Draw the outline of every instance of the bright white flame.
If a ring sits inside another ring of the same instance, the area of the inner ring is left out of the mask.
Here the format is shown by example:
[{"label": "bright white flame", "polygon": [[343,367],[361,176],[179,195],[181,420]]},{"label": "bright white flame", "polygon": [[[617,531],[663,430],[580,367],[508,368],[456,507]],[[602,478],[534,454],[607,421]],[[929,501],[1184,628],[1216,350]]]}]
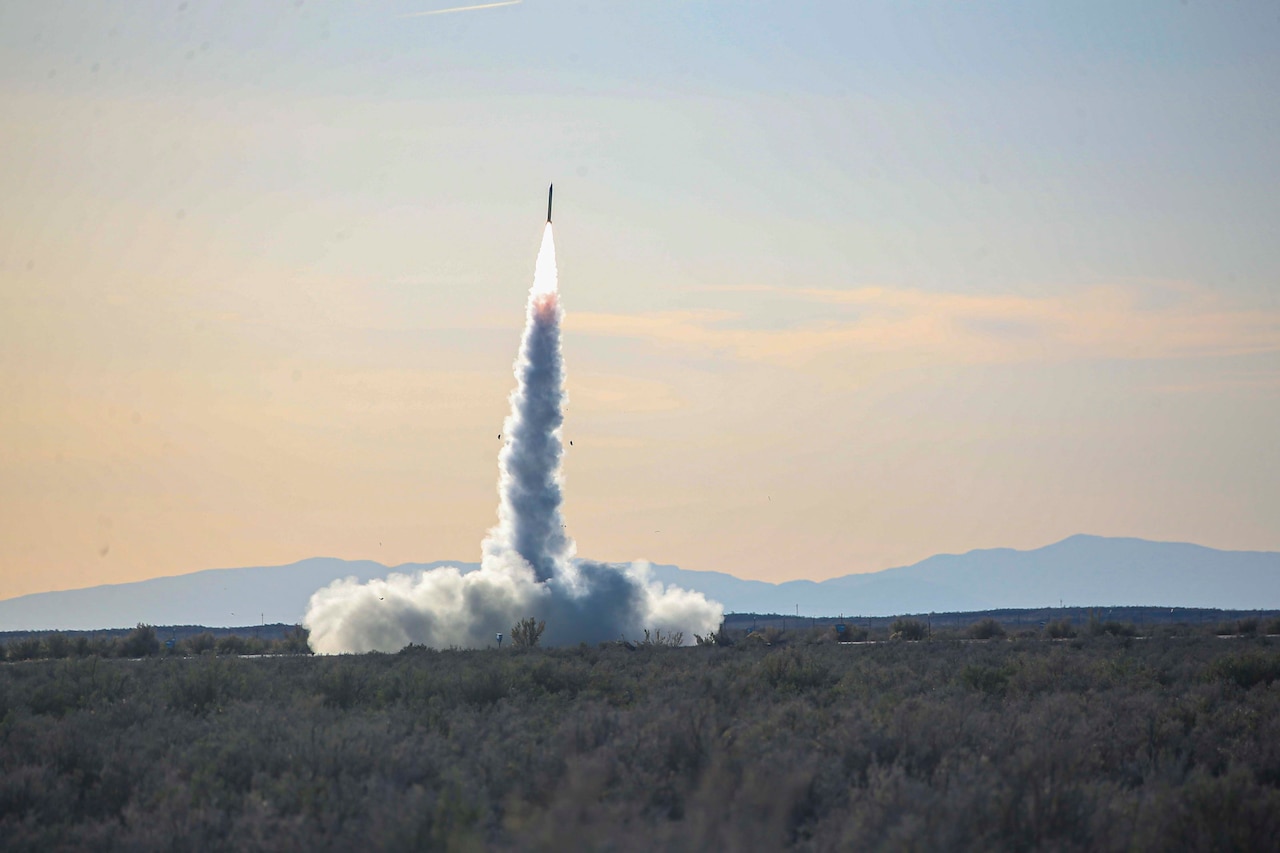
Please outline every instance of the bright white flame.
[{"label": "bright white flame", "polygon": [[557,292],[558,278],[552,229],[552,224],[548,222],[545,228],[540,249],[537,258],[533,283],[531,289],[531,296],[538,296]]}]

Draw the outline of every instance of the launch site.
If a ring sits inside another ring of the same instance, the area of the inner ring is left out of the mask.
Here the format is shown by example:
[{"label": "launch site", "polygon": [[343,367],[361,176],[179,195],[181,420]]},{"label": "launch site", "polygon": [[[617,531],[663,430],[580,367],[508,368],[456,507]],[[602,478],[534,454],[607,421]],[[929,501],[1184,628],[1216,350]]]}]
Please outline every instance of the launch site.
[{"label": "launch site", "polygon": [[0,6],[0,529],[0,846],[7,850],[1266,850],[1280,837],[1280,248],[1279,17],[1269,4],[642,2],[337,3],[51,2]]}]

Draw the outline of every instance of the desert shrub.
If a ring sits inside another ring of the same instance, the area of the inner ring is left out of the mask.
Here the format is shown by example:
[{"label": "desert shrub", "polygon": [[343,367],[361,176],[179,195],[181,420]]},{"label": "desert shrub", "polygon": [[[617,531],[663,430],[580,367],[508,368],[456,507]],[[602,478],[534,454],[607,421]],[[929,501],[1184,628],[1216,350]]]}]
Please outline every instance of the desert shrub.
[{"label": "desert shrub", "polygon": [[781,628],[774,626],[768,626],[751,631],[746,635],[745,640],[755,645],[781,645],[785,638],[785,633]]},{"label": "desert shrub", "polygon": [[1045,635],[1052,639],[1064,639],[1071,638],[1076,636],[1076,630],[1070,621],[1066,619],[1050,621],[1045,628]]},{"label": "desert shrub", "polygon": [[485,668],[478,672],[469,673],[462,678],[459,687],[459,695],[466,704],[478,706],[486,706],[508,697],[511,691],[511,684],[497,669]]},{"label": "desert shrub", "polygon": [[977,691],[990,694],[1000,694],[1004,692],[1009,682],[1011,673],[1009,669],[985,664],[968,664],[960,671],[960,680],[967,688]]},{"label": "desert shrub", "polygon": [[12,661],[21,661],[38,659],[42,651],[40,639],[33,637],[27,637],[10,641],[5,648],[7,658]]},{"label": "desert shrub", "polygon": [[117,657],[122,655],[121,646],[123,641],[121,638],[109,637],[95,637],[89,640],[91,649],[91,655],[102,658]]},{"label": "desert shrub", "polygon": [[325,705],[347,710],[361,702],[365,697],[369,681],[367,671],[348,661],[342,661],[321,674],[317,681],[318,691]]},{"label": "desert shrub", "polygon": [[233,700],[241,698],[246,694],[244,672],[232,662],[208,656],[204,658],[180,663],[168,684],[167,703],[170,708],[198,714],[203,714],[219,708]]},{"label": "desert shrub", "polygon": [[1269,684],[1280,678],[1280,655],[1251,651],[1221,658],[1214,662],[1209,671],[1212,677],[1233,682],[1246,689],[1250,688],[1258,684]]},{"label": "desert shrub", "polygon": [[528,617],[512,626],[510,633],[511,641],[514,648],[519,649],[531,649],[538,646],[542,635],[545,629],[545,621],[537,621],[532,617]]},{"label": "desert shrub", "polygon": [[1232,636],[1236,635],[1251,636],[1258,634],[1261,625],[1260,620],[1256,617],[1248,617],[1237,620],[1225,621],[1217,624],[1213,632],[1220,636]]},{"label": "desert shrub", "polygon": [[677,631],[664,633],[659,629],[654,629],[652,632],[648,629],[644,629],[644,638],[640,644],[644,646],[671,647],[678,647],[683,645],[683,632]]},{"label": "desert shrub", "polygon": [[61,659],[70,656],[71,652],[71,643],[68,637],[64,633],[57,632],[46,636],[43,641],[44,649],[44,656],[54,659]]},{"label": "desert shrub", "polygon": [[974,639],[984,640],[1004,637],[1006,632],[999,622],[992,618],[988,617],[983,619],[969,627],[968,632],[970,637]]},{"label": "desert shrub", "polygon": [[26,695],[27,705],[34,714],[58,717],[79,709],[105,706],[126,696],[131,687],[127,675],[117,666],[103,663],[96,659],[83,660],[62,660],[48,664],[46,669],[39,671],[39,677]]},{"label": "desert shrub", "polygon": [[1159,623],[1149,629],[1150,636],[1162,638],[1188,637],[1201,635],[1205,632],[1187,623]]},{"label": "desert shrub", "polygon": [[550,659],[544,659],[538,661],[529,671],[529,680],[532,685],[549,694],[564,694],[574,697],[589,684],[589,672],[584,668],[567,665],[563,662]]},{"label": "desert shrub", "polygon": [[81,697],[75,686],[64,679],[57,679],[41,684],[30,693],[27,704],[33,714],[61,717],[68,711],[79,707]]},{"label": "desert shrub", "polygon": [[313,654],[309,644],[309,630],[302,626],[296,626],[277,642],[277,649],[280,653],[289,654]]},{"label": "desert shrub", "polygon": [[894,639],[918,641],[926,638],[928,631],[926,624],[918,620],[908,619],[897,619],[890,625],[890,638]]},{"label": "desert shrub", "polygon": [[5,851],[60,849],[682,849],[711,846],[729,849],[1269,849],[1280,826],[1280,643],[1263,639],[1226,642],[1201,635],[1136,642],[1104,637],[1058,643],[802,644],[630,652],[615,644],[509,653],[408,649],[396,655],[44,661],[0,667],[0,833]]},{"label": "desert shrub", "polygon": [[765,682],[776,690],[804,691],[829,686],[834,680],[830,667],[818,659],[815,655],[796,648],[790,648],[766,656],[759,664],[759,672]]},{"label": "desert shrub", "polygon": [[1115,620],[1102,621],[1093,617],[1089,625],[1089,634],[1096,636],[1101,636],[1105,635],[1123,637],[1132,637],[1138,635],[1135,626]]},{"label": "desert shrub", "polygon": [[140,622],[120,643],[120,656],[131,658],[139,658],[151,656],[158,654],[160,650],[160,643],[154,627]]},{"label": "desert shrub", "polygon": [[1096,608],[1089,611],[1089,616],[1086,627],[1087,634],[1091,636],[1097,636],[1103,634],[1102,620]]},{"label": "desert shrub", "polygon": [[239,656],[247,653],[247,644],[245,639],[235,634],[221,637],[216,640],[215,646],[217,654],[222,655],[226,655]]},{"label": "desert shrub", "polygon": [[836,641],[836,630],[834,626],[827,626],[825,627],[813,627],[804,631],[799,634],[801,642],[805,645],[819,645]]},{"label": "desert shrub", "polygon": [[700,646],[727,646],[732,645],[732,640],[729,635],[724,622],[722,621],[718,629],[704,636],[695,634],[696,644]]},{"label": "desert shrub", "polygon": [[203,632],[188,637],[181,641],[180,646],[186,653],[197,656],[207,653],[212,653],[216,649],[217,641],[214,635],[209,632]]}]

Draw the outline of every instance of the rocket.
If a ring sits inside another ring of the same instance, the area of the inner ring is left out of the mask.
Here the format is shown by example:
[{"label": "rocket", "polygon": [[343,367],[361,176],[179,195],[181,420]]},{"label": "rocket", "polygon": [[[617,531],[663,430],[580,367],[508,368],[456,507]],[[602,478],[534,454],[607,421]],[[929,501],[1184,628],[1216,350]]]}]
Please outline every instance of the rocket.
[{"label": "rocket", "polygon": [[552,202],[553,184],[549,185],[548,196],[547,222],[549,225],[552,221]]}]

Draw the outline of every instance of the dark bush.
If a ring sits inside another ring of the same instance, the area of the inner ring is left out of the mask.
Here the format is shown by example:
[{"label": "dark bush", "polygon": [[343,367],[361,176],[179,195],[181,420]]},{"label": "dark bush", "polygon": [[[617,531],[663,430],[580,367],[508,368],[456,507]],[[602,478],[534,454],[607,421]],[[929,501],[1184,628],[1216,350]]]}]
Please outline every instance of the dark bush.
[{"label": "dark bush", "polygon": [[511,643],[515,649],[531,649],[538,646],[541,636],[545,629],[545,621],[537,621],[531,616],[513,625],[510,630]]},{"label": "dark bush", "polygon": [[41,641],[33,636],[11,641],[6,646],[6,657],[12,661],[34,660],[40,656],[42,649]]},{"label": "dark bush", "polygon": [[1215,627],[1214,633],[1220,636],[1231,636],[1236,635],[1249,636],[1256,635],[1262,626],[1260,620],[1256,617],[1248,617],[1237,620],[1222,622]]},{"label": "dark bush", "polygon": [[648,629],[643,629],[644,637],[640,644],[644,646],[671,647],[679,647],[683,645],[683,632],[669,632],[664,634],[660,629],[654,629],[652,632]]},{"label": "dark bush", "polygon": [[202,632],[202,633],[190,636],[181,641],[180,647],[185,653],[196,656],[207,653],[214,652],[216,648],[217,641],[213,634],[208,632]]},{"label": "dark bush", "polygon": [[1002,625],[993,618],[985,618],[970,626],[968,632],[970,637],[974,639],[985,640],[1004,637],[1006,633]]},{"label": "dark bush", "polygon": [[160,650],[160,642],[153,626],[141,623],[120,642],[120,656],[131,658],[139,658],[151,656],[158,654]]},{"label": "dark bush", "polygon": [[511,691],[511,685],[501,672],[487,667],[483,672],[468,673],[461,679],[459,693],[463,701],[469,705],[482,706],[490,705],[508,697]]},{"label": "dark bush", "polygon": [[1233,682],[1246,689],[1250,688],[1258,684],[1269,684],[1280,678],[1280,655],[1255,652],[1247,652],[1218,659],[1210,668],[1210,672],[1213,677]]},{"label": "dark bush", "polygon": [[765,627],[758,632],[760,637],[766,645],[782,645],[787,639],[786,633],[781,627],[770,625]]},{"label": "dark bush", "polygon": [[220,709],[233,700],[244,698],[247,694],[243,671],[231,661],[216,659],[210,655],[200,659],[180,662],[168,685],[167,696],[168,708],[199,714]]},{"label": "dark bush", "polygon": [[1099,611],[1095,609],[1090,611],[1089,619],[1087,625],[1087,634],[1091,636],[1115,635],[1119,630],[1122,634],[1121,623],[1113,620],[1104,622],[1101,617]]},{"label": "dark bush", "polygon": [[705,636],[695,634],[696,644],[700,646],[727,646],[732,645],[732,640],[729,635],[723,620],[718,629]]},{"label": "dark bush", "polygon": [[235,656],[242,655],[247,653],[247,644],[245,639],[237,635],[232,634],[218,638],[215,646],[217,654],[222,655],[230,655]]},{"label": "dark bush", "polygon": [[858,625],[846,625],[845,630],[839,638],[842,642],[863,642],[867,640],[869,635],[869,631],[866,627]]},{"label": "dark bush", "polygon": [[369,675],[368,670],[348,661],[342,661],[321,674],[318,680],[319,692],[325,705],[347,710],[362,702],[369,693],[368,689]]},{"label": "dark bush", "polygon": [[294,626],[277,644],[277,649],[280,653],[289,654],[313,654],[309,644],[309,630],[302,626]]},{"label": "dark bush", "polygon": [[1006,668],[980,664],[969,664],[964,667],[960,674],[960,682],[970,689],[990,694],[999,694],[1004,692],[1009,681],[1010,673]]},{"label": "dark bush", "polygon": [[909,619],[897,619],[890,625],[890,639],[913,640],[922,640],[926,638],[928,631],[927,625],[917,620]]},{"label": "dark bush", "polygon": [[67,636],[59,632],[47,635],[43,640],[44,650],[44,656],[53,659],[62,659],[71,655],[71,643]]},{"label": "dark bush", "polygon": [[1060,619],[1048,623],[1045,628],[1045,632],[1046,636],[1052,639],[1068,639],[1076,636],[1076,630],[1070,621],[1066,619]]},{"label": "dark bush", "polygon": [[770,654],[760,662],[760,672],[765,682],[772,688],[793,691],[804,691],[829,686],[834,680],[830,668],[815,657],[792,648]]}]

